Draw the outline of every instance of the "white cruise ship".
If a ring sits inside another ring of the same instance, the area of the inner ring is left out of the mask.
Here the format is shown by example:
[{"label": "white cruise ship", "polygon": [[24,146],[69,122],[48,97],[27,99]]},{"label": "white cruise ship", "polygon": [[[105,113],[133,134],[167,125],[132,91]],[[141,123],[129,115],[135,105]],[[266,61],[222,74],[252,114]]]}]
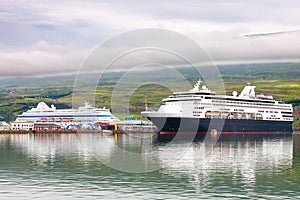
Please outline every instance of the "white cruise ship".
[{"label": "white cruise ship", "polygon": [[165,99],[163,99],[163,103],[158,111],[143,111],[142,115],[152,121],[159,128],[158,139],[165,140],[173,139],[177,135],[181,135],[202,138],[208,133],[218,133],[224,136],[245,136],[254,135],[258,136],[271,135],[284,135],[292,133],[293,111],[292,105],[279,101],[274,100],[272,96],[258,95],[255,94],[255,86],[247,84],[239,95],[235,90],[231,96],[223,95],[216,95],[216,93],[210,90],[204,85],[200,88],[202,82],[199,80],[191,90],[184,92],[177,92]]},{"label": "white cruise ship", "polygon": [[76,109],[58,109],[52,104],[50,108],[45,102],[39,102],[36,108],[33,108],[17,116],[16,122],[34,122],[32,123],[41,122],[50,122],[58,124],[63,127],[69,127],[79,125],[84,125],[88,124],[92,125],[96,123],[114,123],[120,120],[112,114],[109,109],[103,108],[98,108],[92,107],[87,101],[83,106]]}]

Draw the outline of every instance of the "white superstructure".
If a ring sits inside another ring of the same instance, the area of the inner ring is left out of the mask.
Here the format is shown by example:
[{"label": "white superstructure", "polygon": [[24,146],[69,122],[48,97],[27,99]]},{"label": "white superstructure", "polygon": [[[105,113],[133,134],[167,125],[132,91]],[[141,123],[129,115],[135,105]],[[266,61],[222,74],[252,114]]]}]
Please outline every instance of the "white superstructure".
[{"label": "white superstructure", "polygon": [[153,118],[157,117],[168,118],[172,117],[177,118],[212,118],[235,119],[269,120],[276,121],[293,121],[293,109],[291,104],[286,104],[283,102],[274,100],[272,96],[256,95],[254,86],[247,84],[239,95],[235,90],[232,94],[232,96],[222,95],[216,95],[214,91],[209,90],[204,84],[200,89],[201,83],[200,79],[194,86],[194,88],[185,92],[174,92],[170,97],[163,99],[163,103],[157,112],[146,111],[142,112],[143,117]]},{"label": "white superstructure", "polygon": [[91,124],[100,122],[104,122],[113,123],[120,120],[111,113],[109,109],[103,108],[97,108],[93,107],[87,102],[85,102],[84,106],[80,107],[76,109],[58,109],[52,104],[50,108],[45,102],[39,102],[36,108],[33,108],[17,116],[16,121],[17,122],[54,122],[64,127],[71,125],[86,124]]}]

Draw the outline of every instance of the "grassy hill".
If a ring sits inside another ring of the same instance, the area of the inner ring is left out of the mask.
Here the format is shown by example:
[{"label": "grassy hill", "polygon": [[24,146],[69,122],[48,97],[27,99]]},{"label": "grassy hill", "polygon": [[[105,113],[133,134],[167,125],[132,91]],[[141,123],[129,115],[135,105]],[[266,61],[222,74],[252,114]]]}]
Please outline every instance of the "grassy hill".
[{"label": "grassy hill", "polygon": [[[59,108],[67,108],[71,107],[72,95],[75,75],[62,75],[60,76],[26,77],[13,77],[0,79],[0,120],[11,121],[15,119],[16,115],[21,113],[35,106],[40,101],[44,101],[49,104],[52,103]],[[248,81],[257,86],[256,93],[263,93],[267,95],[273,95],[276,99],[286,101],[284,102],[292,103],[295,108],[300,108],[300,63],[271,63],[267,64],[245,64],[217,66],[223,78],[227,94],[231,94],[235,90],[240,92]],[[161,103],[161,99],[166,97],[171,94],[171,90],[161,85],[153,84],[151,85],[144,85],[135,90],[130,98],[130,103],[129,108],[131,113],[138,116],[140,112],[145,109],[145,99],[149,106],[157,106]],[[102,106],[111,107],[111,95],[115,85],[119,79],[124,73],[120,72],[107,73],[102,77],[96,92],[96,106]],[[192,68],[183,67],[175,69],[180,73],[192,84],[199,78],[197,72]],[[169,77],[168,81],[175,85],[181,85],[177,82],[172,83],[172,76],[168,74],[168,71],[159,71],[160,77]],[[151,73],[137,73],[138,74],[132,76],[131,81],[135,81],[135,77],[142,76],[151,75]],[[89,77],[94,75],[87,74],[86,77],[87,82],[86,87],[88,87],[88,83]],[[125,109],[120,106],[120,110]]]}]

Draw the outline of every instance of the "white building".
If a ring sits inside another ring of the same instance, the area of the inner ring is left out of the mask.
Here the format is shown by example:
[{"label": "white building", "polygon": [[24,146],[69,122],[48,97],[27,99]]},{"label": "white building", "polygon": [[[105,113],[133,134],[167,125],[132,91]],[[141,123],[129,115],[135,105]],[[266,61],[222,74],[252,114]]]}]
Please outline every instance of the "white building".
[{"label": "white building", "polygon": [[1,121],[0,124],[0,130],[9,130],[10,129],[10,125],[7,123],[3,121]]},{"label": "white building", "polygon": [[34,123],[28,122],[12,122],[10,128],[11,126],[11,130],[34,130]]}]

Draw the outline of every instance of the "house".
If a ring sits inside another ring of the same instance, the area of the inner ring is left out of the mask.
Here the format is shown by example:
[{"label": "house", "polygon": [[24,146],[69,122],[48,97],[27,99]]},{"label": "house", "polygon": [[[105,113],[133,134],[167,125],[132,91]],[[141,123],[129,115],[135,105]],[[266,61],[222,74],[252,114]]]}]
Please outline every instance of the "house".
[{"label": "house", "polygon": [[34,123],[28,122],[12,122],[10,126],[11,130],[27,130],[27,131],[35,129],[34,128]]},{"label": "house", "polygon": [[3,121],[0,121],[0,130],[10,130],[10,125],[7,123]]}]

